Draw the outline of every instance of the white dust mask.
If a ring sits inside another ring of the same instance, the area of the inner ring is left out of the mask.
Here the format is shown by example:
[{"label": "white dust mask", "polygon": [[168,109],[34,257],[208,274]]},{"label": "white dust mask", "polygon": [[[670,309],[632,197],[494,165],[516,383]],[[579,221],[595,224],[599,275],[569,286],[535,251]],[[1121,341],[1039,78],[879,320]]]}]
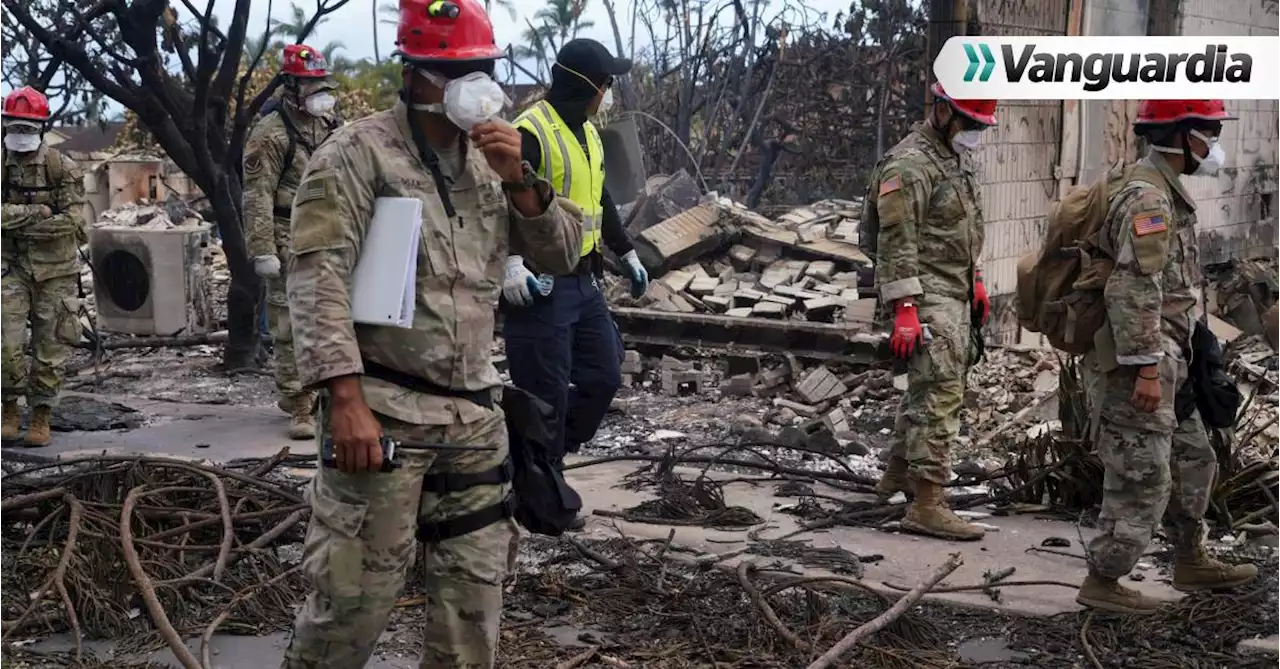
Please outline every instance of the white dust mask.
[{"label": "white dust mask", "polygon": [[12,151],[22,153],[35,151],[39,148],[41,141],[40,135],[35,133],[21,133],[10,131],[5,133],[4,140],[5,147]]},{"label": "white dust mask", "polygon": [[963,130],[956,133],[951,142],[952,147],[957,153],[961,153],[975,149],[981,144],[981,130]]},{"label": "white dust mask", "polygon": [[[1191,157],[1196,163],[1196,169],[1190,174],[1197,176],[1210,176],[1216,174],[1225,164],[1226,155],[1217,138],[1211,138],[1197,131],[1193,130],[1188,134],[1201,140],[1209,147],[1208,153],[1202,158],[1191,151]],[[1177,155],[1183,155],[1184,148],[1180,147],[1170,147],[1153,145],[1151,150],[1161,153]]]},{"label": "white dust mask", "polygon": [[411,109],[443,114],[463,131],[470,131],[474,126],[490,120],[497,116],[509,101],[499,85],[488,75],[482,72],[473,72],[456,79],[448,80],[437,74],[419,68],[417,71],[435,85],[443,89],[443,103],[424,104],[420,103],[410,104]]},{"label": "white dust mask", "polygon": [[323,116],[332,111],[336,104],[336,98],[333,94],[326,91],[314,94],[306,98],[304,104],[306,111],[313,116]]},{"label": "white dust mask", "polygon": [[597,114],[607,112],[613,105],[613,99],[612,88],[607,88],[604,92],[600,103],[597,110]]},{"label": "white dust mask", "polygon": [[1196,131],[1191,131],[1191,135],[1199,139],[1210,148],[1204,158],[1192,154],[1197,163],[1197,167],[1193,174],[1199,176],[1209,176],[1214,175],[1224,166],[1226,157],[1225,151],[1221,146],[1218,138],[1210,138]]}]

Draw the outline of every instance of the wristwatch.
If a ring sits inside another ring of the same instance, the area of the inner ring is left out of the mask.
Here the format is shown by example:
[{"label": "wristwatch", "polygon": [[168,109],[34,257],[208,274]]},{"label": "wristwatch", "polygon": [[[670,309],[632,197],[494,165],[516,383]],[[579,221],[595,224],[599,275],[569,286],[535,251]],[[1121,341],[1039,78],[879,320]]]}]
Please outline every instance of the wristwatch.
[{"label": "wristwatch", "polygon": [[522,192],[536,187],[540,179],[528,161],[522,161],[521,165],[522,169],[522,180],[514,182],[502,181],[502,187],[505,192]]}]

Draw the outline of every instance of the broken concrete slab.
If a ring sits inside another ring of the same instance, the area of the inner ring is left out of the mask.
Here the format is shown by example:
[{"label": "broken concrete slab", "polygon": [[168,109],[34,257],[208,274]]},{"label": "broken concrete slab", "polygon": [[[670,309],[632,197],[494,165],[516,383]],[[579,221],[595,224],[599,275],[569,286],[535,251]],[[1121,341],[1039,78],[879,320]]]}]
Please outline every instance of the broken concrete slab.
[{"label": "broken concrete slab", "polygon": [[796,302],[795,298],[783,295],[773,294],[767,294],[762,297],[762,301],[772,302],[783,305],[785,307],[789,310]]},{"label": "broken concrete slab", "polygon": [[809,263],[804,272],[806,276],[812,277],[822,282],[829,282],[835,271],[835,263],[828,260],[820,260]]},{"label": "broken concrete slab", "polygon": [[728,256],[734,268],[740,271],[748,271],[751,267],[752,261],[755,257],[757,253],[756,249],[745,245],[733,245],[728,252]]},{"label": "broken concrete slab", "polygon": [[720,386],[721,392],[726,395],[733,396],[751,396],[755,385],[753,375],[749,374],[739,374],[730,377],[722,382]]},{"label": "broken concrete slab", "polygon": [[697,311],[686,296],[675,294],[669,296],[668,301],[672,307],[672,311],[684,313],[693,313]]},{"label": "broken concrete slab", "polygon": [[733,301],[731,297],[727,297],[723,295],[713,295],[704,296],[702,299],[703,304],[707,306],[710,311],[717,313],[725,313],[732,307]]},{"label": "broken concrete slab", "polygon": [[848,390],[841,380],[825,366],[818,366],[808,372],[795,387],[796,393],[808,403],[817,404],[844,394]]},{"label": "broken concrete slab", "polygon": [[837,298],[827,297],[821,298],[811,299],[803,301],[803,310],[807,319],[812,321],[829,322],[833,322],[836,310],[843,305]]},{"label": "broken concrete slab", "polygon": [[724,315],[729,317],[740,318],[749,318],[752,314],[752,307],[736,307],[727,310]]},{"label": "broken concrete slab", "polygon": [[780,319],[786,318],[788,309],[787,305],[781,304],[763,299],[752,307],[752,316],[761,318]]},{"label": "broken concrete slab", "polygon": [[694,279],[694,275],[690,272],[683,270],[672,270],[658,280],[672,291],[676,293],[684,291],[691,283]]},{"label": "broken concrete slab", "polygon": [[703,255],[712,252],[731,239],[731,231],[723,223],[720,209],[714,204],[704,203],[665,220],[641,232],[634,240],[637,252],[645,266],[653,271],[656,276],[674,267],[682,266]]},{"label": "broken concrete slab", "polygon": [[643,361],[639,352],[634,350],[625,350],[621,366],[621,372],[627,374],[639,374],[643,372]]},{"label": "broken concrete slab", "polygon": [[764,298],[765,294],[759,291],[747,288],[739,290],[733,294],[734,307],[751,307]]},{"label": "broken concrete slab", "polygon": [[831,239],[826,239],[810,243],[801,243],[795,233],[768,226],[751,225],[741,228],[742,236],[752,243],[760,245],[772,243],[785,248],[787,255],[803,259],[829,259],[849,266],[862,267],[871,267],[871,260],[854,245]]},{"label": "broken concrete slab", "polygon": [[695,278],[691,281],[687,288],[688,291],[701,297],[714,293],[720,282],[718,278],[706,276]]}]

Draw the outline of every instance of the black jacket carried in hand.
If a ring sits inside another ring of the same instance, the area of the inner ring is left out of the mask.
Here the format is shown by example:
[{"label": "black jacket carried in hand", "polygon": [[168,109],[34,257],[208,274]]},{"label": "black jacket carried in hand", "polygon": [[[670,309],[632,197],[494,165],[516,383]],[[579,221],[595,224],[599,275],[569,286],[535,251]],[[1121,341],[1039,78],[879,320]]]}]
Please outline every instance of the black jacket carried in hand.
[{"label": "black jacket carried in hand", "polygon": [[1175,398],[1175,414],[1179,422],[1189,417],[1197,408],[1205,425],[1212,428],[1228,428],[1234,426],[1241,399],[1241,394],[1233,379],[1226,373],[1222,350],[1216,337],[1203,322],[1197,320],[1192,334],[1192,348],[1188,379]]}]

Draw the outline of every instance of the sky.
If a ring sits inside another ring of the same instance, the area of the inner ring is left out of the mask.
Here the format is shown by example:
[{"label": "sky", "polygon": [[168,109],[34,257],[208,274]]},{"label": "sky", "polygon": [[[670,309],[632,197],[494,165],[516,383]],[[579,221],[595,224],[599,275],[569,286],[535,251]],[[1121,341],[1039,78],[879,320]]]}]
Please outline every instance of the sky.
[{"label": "sky", "polygon": [[[319,49],[332,40],[345,44],[345,56],[351,59],[372,58],[374,54],[374,42],[372,26],[372,13],[375,6],[397,0],[352,0],[330,16],[330,20],[318,28],[307,41]],[[543,5],[543,0],[513,0],[517,8],[514,20],[504,9],[495,6],[491,13],[499,46],[519,42],[526,23]],[[604,3],[600,0],[588,0],[584,19],[595,24],[580,32],[579,36],[597,39],[613,50],[615,43]],[[848,9],[850,0],[805,0],[808,7],[826,14],[826,25],[837,12]],[[632,0],[614,0],[624,44],[629,42]],[[395,25],[379,24],[377,43],[384,58],[394,49]],[[264,0],[253,0],[249,25],[252,32],[261,32],[268,3]],[[229,25],[236,0],[215,0],[215,10],[221,25]],[[288,0],[274,0],[273,13],[278,19],[289,16]],[[770,0],[765,11],[767,15],[774,13],[785,4],[785,0]],[[299,4],[313,14],[315,0],[302,0]]]}]

